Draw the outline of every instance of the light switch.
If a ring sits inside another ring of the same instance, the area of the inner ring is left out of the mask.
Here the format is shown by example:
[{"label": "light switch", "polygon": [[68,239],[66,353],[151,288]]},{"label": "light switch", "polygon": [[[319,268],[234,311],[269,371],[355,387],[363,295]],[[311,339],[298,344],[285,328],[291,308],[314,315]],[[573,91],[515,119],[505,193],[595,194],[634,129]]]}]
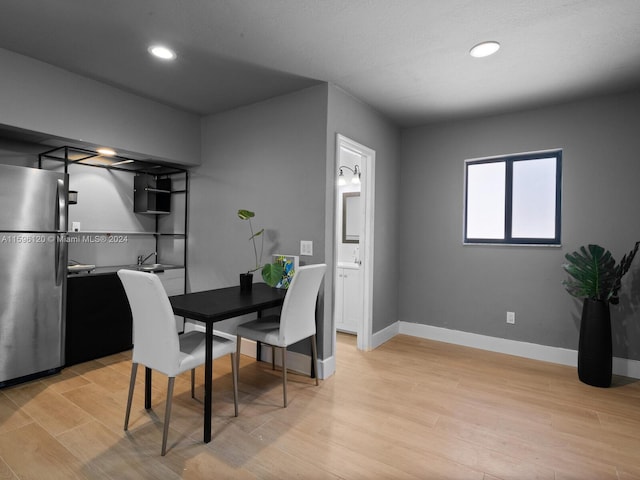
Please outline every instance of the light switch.
[{"label": "light switch", "polygon": [[312,256],[313,254],[313,242],[311,241],[306,241],[302,240],[301,242],[300,240],[300,255],[303,256]]}]

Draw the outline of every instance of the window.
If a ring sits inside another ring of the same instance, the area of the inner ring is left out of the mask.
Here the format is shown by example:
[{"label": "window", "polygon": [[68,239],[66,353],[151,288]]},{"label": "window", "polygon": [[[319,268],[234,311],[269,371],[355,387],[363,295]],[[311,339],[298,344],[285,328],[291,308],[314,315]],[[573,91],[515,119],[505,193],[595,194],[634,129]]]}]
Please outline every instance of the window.
[{"label": "window", "polygon": [[548,151],[472,160],[465,161],[465,196],[464,243],[560,245],[561,215],[561,150]]}]

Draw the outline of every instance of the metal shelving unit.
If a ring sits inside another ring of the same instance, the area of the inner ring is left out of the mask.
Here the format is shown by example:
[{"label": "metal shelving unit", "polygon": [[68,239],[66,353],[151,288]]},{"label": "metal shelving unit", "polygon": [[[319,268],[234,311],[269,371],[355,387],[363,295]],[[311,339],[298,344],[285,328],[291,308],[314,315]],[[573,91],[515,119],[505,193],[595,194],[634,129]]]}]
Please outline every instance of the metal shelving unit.
[{"label": "metal shelving unit", "polygon": [[120,155],[107,155],[85,148],[69,146],[61,146],[39,154],[38,165],[39,169],[46,169],[45,162],[52,161],[63,165],[63,172],[69,173],[69,165],[78,165],[130,173],[137,177],[153,178],[153,182],[162,184],[165,179],[177,180],[181,184],[179,189],[155,189],[151,187],[144,189],[152,194],[185,195],[183,232],[173,232],[161,231],[160,218],[170,212],[153,210],[133,213],[155,216],[155,231],[115,231],[111,230],[68,232],[70,236],[79,235],[124,235],[139,236],[154,235],[156,251],[159,251],[159,239],[171,237],[184,239],[183,257],[185,272],[185,292],[186,288],[188,250],[187,246],[189,173],[186,169],[169,164],[125,157]]}]

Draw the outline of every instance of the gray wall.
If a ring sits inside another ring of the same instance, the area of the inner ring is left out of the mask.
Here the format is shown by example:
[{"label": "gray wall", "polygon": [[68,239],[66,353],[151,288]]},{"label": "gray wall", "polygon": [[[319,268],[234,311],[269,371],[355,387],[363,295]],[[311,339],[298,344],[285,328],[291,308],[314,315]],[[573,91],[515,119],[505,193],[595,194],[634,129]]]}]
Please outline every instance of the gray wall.
[{"label": "gray wall", "polygon": [[[80,222],[80,231],[117,232],[155,232],[155,216],[133,212],[134,173],[117,171],[83,165],[71,164],[68,166],[69,180],[69,188],[78,192],[78,204],[70,205],[68,223],[70,230],[74,222]],[[110,243],[100,243],[82,242],[69,244],[69,258],[80,263],[107,266],[135,264],[138,255],[147,255],[154,251],[156,246],[155,237],[148,235],[122,235],[127,241]],[[45,168],[51,169],[57,162],[45,162]],[[159,258],[160,262],[169,263],[167,259]],[[60,162],[60,171],[64,167]]]},{"label": "gray wall", "polygon": [[[325,262],[325,206],[327,85],[322,85],[205,118],[202,122],[202,166],[192,169],[190,191],[189,263],[189,282],[192,291],[240,284],[238,274],[245,272],[254,265],[248,222],[240,220],[236,213],[239,208],[255,211],[254,229],[266,228],[264,263],[274,253],[299,254],[300,240],[313,240],[313,256],[300,257],[301,265]],[[320,346],[331,325],[326,320],[319,334]],[[253,281],[263,281],[258,271]],[[319,353],[322,359],[325,353],[320,347]]]},{"label": "gray wall", "polygon": [[[402,134],[402,160],[399,244],[400,320],[557,347],[577,349],[581,303],[568,295],[560,283],[566,276],[561,267],[565,255],[585,244],[596,243],[610,249],[618,261],[640,238],[638,214],[640,167],[639,157],[640,92],[598,98],[520,113],[404,130]],[[556,148],[563,148],[562,248],[526,247],[462,246],[464,160],[468,158]],[[639,297],[640,259],[636,259],[623,283],[620,306],[612,306],[615,356],[640,360],[640,301]],[[516,325],[506,325],[505,311],[516,311]]]},{"label": "gray wall", "polygon": [[168,107],[33,59],[0,48],[0,124],[49,135],[58,138],[84,142],[89,145],[114,147],[123,155],[134,153],[144,154],[154,159],[186,164],[198,164],[200,160],[199,116]]},{"label": "gray wall", "polygon": [[[376,151],[375,171],[374,265],[373,300],[373,317],[372,332],[377,332],[398,320],[398,291],[397,287],[398,267],[397,262],[398,236],[399,160],[400,130],[372,108],[351,96],[339,88],[331,85],[329,88],[327,130],[327,163],[329,171],[327,189],[332,203],[328,210],[332,212],[335,207],[335,167],[336,134],[341,134]],[[328,217],[330,222],[327,226],[327,232],[335,232],[335,226],[332,217]],[[335,233],[330,237],[335,239]]]},{"label": "gray wall", "polygon": [[[256,211],[254,229],[266,228],[265,259],[272,253],[299,254],[299,240],[313,240],[314,256],[300,258],[301,264],[333,262],[335,179],[335,133],[341,133],[376,150],[376,201],[374,291],[374,332],[397,320],[397,291],[394,280],[397,274],[395,259],[397,222],[398,170],[394,165],[398,158],[399,130],[372,109],[339,89],[325,84],[203,119],[202,125],[203,165],[192,170],[191,185],[190,218],[199,220],[191,223],[189,231],[189,271],[190,287],[193,291],[238,284],[238,274],[251,267],[253,260],[247,223],[238,219],[236,212],[240,207]],[[325,279],[325,293],[321,298],[324,324],[319,333],[320,358],[331,357],[333,273],[329,271]]]}]

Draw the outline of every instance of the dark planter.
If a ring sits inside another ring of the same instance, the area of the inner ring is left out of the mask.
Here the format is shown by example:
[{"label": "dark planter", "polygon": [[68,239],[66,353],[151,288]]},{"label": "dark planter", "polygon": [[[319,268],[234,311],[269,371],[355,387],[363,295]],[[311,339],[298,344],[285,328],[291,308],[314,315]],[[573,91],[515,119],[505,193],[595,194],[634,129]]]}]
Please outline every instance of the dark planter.
[{"label": "dark planter", "polygon": [[578,375],[580,380],[587,384],[598,387],[610,387],[612,377],[612,340],[609,302],[584,299],[581,322],[578,353]]},{"label": "dark planter", "polygon": [[251,273],[242,273],[244,274],[240,274],[240,291],[243,293],[248,293],[252,291],[253,279],[253,274]]}]

